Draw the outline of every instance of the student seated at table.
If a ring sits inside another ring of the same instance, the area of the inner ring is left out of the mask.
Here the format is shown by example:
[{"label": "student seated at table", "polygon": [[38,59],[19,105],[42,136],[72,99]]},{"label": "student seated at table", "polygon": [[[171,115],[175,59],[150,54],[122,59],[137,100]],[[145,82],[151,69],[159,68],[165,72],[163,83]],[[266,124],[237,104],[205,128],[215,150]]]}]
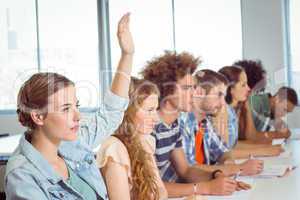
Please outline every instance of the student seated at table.
[{"label": "student seated at table", "polygon": [[289,113],[293,112],[294,108],[298,105],[298,98],[295,90],[291,88],[287,87],[281,87],[274,96],[269,93],[260,94],[254,95],[249,96],[249,103],[255,127],[259,131],[266,131],[275,130],[280,131],[288,129],[287,125],[285,123],[282,118],[283,118]]},{"label": "student seated at table", "polygon": [[106,183],[109,199],[114,200],[123,199],[121,200],[139,199],[150,200],[167,199],[168,195],[163,183],[159,175],[154,156],[155,146],[155,140],[153,136],[151,136],[153,129],[158,120],[157,110],[159,93],[157,87],[153,84],[149,82],[133,78],[129,92],[129,96],[130,102],[128,108],[125,112],[124,118],[122,123],[114,135],[108,138],[102,145],[97,154],[97,162]]},{"label": "student seated at table", "polygon": [[274,96],[268,93],[264,92],[266,87],[267,79],[267,75],[265,70],[260,60],[241,60],[234,63],[235,66],[241,66],[244,70],[247,76],[248,82],[249,87],[251,91],[250,95],[249,102],[252,112],[254,123],[257,130],[261,131],[278,130],[287,128],[287,126],[282,119],[286,114],[293,111],[294,107],[298,104],[298,100],[297,93],[292,88],[286,87],[281,87]]},{"label": "student seated at table", "polygon": [[246,140],[257,143],[271,143],[272,139],[279,138],[287,138],[290,134],[288,130],[272,131],[273,132],[260,131],[256,129],[252,116],[252,111],[247,100],[250,90],[247,84],[247,77],[245,71],[241,67],[235,66],[226,66],[218,71],[225,76],[231,84],[229,86],[227,90],[226,98],[226,102],[230,105],[235,112],[237,116],[239,124],[239,139]]},{"label": "student seated at table", "polygon": [[230,149],[226,145],[222,139],[215,130],[211,123],[211,116],[215,115],[222,106],[222,105],[226,104],[224,99],[225,95],[227,82],[225,77],[218,73],[211,70],[201,70],[196,73],[195,77],[197,86],[194,96],[194,107],[193,112],[185,114],[181,114],[180,119],[180,130],[183,137],[183,144],[186,156],[188,159],[190,164],[195,165],[200,168],[211,171],[218,169],[220,169],[229,176],[241,172],[241,175],[254,175],[260,173],[263,168],[263,162],[258,160],[250,160],[240,164],[223,164],[226,159],[231,159]]},{"label": "student seated at table", "polygon": [[22,86],[18,94],[17,111],[20,123],[29,129],[24,134],[20,140],[19,146],[7,163],[5,178],[5,186],[6,198],[9,200],[28,200],[77,199],[83,200],[86,199],[93,200],[106,199],[106,191],[104,183],[96,163],[92,149],[99,145],[103,139],[112,134],[122,122],[123,115],[128,103],[128,92],[134,47],[129,30],[129,13],[120,20],[118,34],[122,55],[116,74],[112,85],[112,89],[106,95],[104,103],[96,114],[86,123],[80,125],[80,114],[78,108],[79,104],[76,95],[75,84],[64,76],[56,73],[37,73],[30,77]]},{"label": "student seated at table", "polygon": [[[215,143],[210,142],[216,146],[215,150],[211,149],[211,153],[214,157],[219,159],[222,154],[226,157],[231,157],[231,159],[244,158],[249,158],[249,155],[256,156],[276,156],[281,152],[281,148],[268,145],[253,145],[253,148],[241,150],[237,150],[236,146],[238,142],[238,119],[234,109],[225,102],[224,94],[225,96],[227,89],[227,81],[225,77],[219,73],[209,70],[200,70],[195,76],[198,86],[196,91],[203,91],[201,95],[196,92],[195,99],[195,113],[199,121],[205,117],[206,122],[204,123],[205,127],[200,127],[195,123],[193,128],[191,122],[187,123],[191,128],[187,128],[186,130],[190,130],[194,129],[193,132],[197,132],[198,129],[203,129],[206,134],[214,139]],[[190,113],[190,121],[196,120],[191,115]],[[216,125],[216,123],[221,124],[223,129]],[[225,134],[223,133],[224,129],[226,130]],[[217,135],[220,137],[212,137]],[[227,153],[223,152],[227,149]],[[196,138],[199,137],[197,133]],[[198,150],[199,146],[195,148]],[[214,159],[213,163],[217,161]],[[245,165],[244,167],[249,170]]]},{"label": "student seated at table", "polygon": [[[237,134],[238,130],[238,122],[235,111],[228,103],[227,105],[223,106],[221,110],[212,118],[213,125],[222,138],[226,143],[229,148],[237,147],[235,138],[239,135]],[[267,75],[265,70],[260,60],[239,60],[232,65],[242,67],[247,75],[248,85],[249,86],[251,95],[261,93],[265,90],[267,82]],[[239,148],[242,142],[239,142]]]},{"label": "student seated at table", "polygon": [[[236,144],[231,142],[237,142],[233,139],[239,135],[235,133],[238,131],[236,116],[235,111],[231,106],[227,104],[221,108],[219,112],[212,118],[213,125],[217,130],[217,131],[228,146],[230,148],[236,147]],[[239,60],[232,65],[239,66],[243,68],[247,76],[248,82],[247,82],[250,89],[251,96],[252,95],[264,92],[267,84],[267,75],[262,63],[260,60]]]},{"label": "student seated at table", "polygon": [[[156,140],[156,152],[155,150],[156,162],[162,179],[167,189],[169,196],[175,197],[186,196],[195,194],[218,195],[229,195],[240,188],[248,189],[248,185],[243,184],[225,176],[219,169],[212,172],[208,172],[195,166],[189,165],[182,146],[182,138],[179,129],[179,125],[178,118],[181,112],[191,111],[192,107],[192,97],[195,85],[192,75],[200,62],[199,59],[186,52],[179,53],[166,51],[164,54],[149,61],[142,72],[143,77],[157,85],[159,89],[160,93],[158,114],[160,119],[159,123],[155,126],[153,134]],[[177,185],[176,182],[185,182]]]}]

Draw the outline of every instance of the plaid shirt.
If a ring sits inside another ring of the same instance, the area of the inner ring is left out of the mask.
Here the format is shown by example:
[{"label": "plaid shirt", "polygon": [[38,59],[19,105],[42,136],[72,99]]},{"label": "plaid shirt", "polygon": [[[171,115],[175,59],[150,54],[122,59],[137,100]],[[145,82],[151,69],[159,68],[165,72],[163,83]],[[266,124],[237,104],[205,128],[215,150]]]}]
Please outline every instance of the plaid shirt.
[{"label": "plaid shirt", "polygon": [[238,118],[236,112],[233,107],[232,107],[229,105],[227,105],[228,117],[228,128],[229,138],[227,146],[229,149],[233,149],[237,143],[238,139],[238,127],[239,129]]},{"label": "plaid shirt", "polygon": [[[204,146],[205,162],[208,165],[214,164],[218,162],[218,160],[222,157],[225,152],[229,151],[226,145],[221,139],[221,138],[215,131],[212,125],[211,120],[208,116],[201,123],[204,129],[204,138],[203,142]],[[183,147],[187,158],[190,164],[196,164],[195,157],[195,134],[198,129],[198,124],[196,119],[193,113],[188,114],[181,114],[179,119],[180,123],[180,132],[182,136]]]},{"label": "plaid shirt", "polygon": [[206,119],[202,120],[202,125],[205,131],[204,140],[204,148],[206,164],[210,165],[213,164],[217,163],[219,159],[223,156],[224,153],[229,151],[229,150],[226,145],[222,140],[220,136],[215,131],[211,122],[211,121],[210,117],[206,117]]},{"label": "plaid shirt", "polygon": [[186,157],[190,165],[192,165],[196,164],[195,155],[195,134],[198,128],[198,124],[194,114],[192,113],[181,113],[179,119],[179,127],[180,133],[183,139],[182,140],[183,147],[186,155]]}]

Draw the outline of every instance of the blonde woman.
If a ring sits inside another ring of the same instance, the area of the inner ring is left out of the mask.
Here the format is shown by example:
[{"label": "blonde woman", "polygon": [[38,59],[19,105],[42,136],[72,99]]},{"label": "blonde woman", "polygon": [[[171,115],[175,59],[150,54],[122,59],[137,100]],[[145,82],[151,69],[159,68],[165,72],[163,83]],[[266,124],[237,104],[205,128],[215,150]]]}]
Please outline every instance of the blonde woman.
[{"label": "blonde woman", "polygon": [[136,79],[132,79],[129,95],[130,101],[129,106],[125,113],[123,121],[115,135],[107,139],[101,147],[97,155],[97,163],[105,180],[110,200],[124,200],[137,199],[150,200],[167,199],[168,195],[163,183],[160,178],[158,169],[156,165],[154,156],[155,148],[155,139],[150,135],[152,132],[154,127],[158,120],[157,110],[158,106],[158,99],[159,93],[155,85],[146,81]]}]

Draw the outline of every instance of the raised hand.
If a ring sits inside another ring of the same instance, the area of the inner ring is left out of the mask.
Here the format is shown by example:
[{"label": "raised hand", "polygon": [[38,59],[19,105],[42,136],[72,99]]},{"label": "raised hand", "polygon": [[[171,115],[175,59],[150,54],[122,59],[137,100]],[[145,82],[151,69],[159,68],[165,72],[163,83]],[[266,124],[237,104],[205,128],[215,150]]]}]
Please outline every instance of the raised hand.
[{"label": "raised hand", "polygon": [[128,98],[129,85],[130,83],[133,59],[134,47],[132,36],[130,32],[129,25],[129,19],[130,13],[126,13],[120,20],[118,26],[118,32],[117,34],[119,43],[122,53],[112,84],[111,91],[115,94],[122,97]]},{"label": "raised hand", "polygon": [[130,31],[129,25],[130,23],[130,13],[125,13],[127,14],[123,15],[118,24],[118,30],[117,34],[119,42],[120,47],[122,51],[122,54],[133,54],[134,52],[134,44],[131,32]]}]

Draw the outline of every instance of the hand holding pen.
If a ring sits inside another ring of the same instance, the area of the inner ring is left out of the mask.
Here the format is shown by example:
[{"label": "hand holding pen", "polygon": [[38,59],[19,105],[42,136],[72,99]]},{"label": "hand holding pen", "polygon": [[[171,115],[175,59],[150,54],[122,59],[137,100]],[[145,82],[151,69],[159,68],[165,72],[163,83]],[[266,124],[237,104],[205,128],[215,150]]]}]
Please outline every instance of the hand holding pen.
[{"label": "hand holding pen", "polygon": [[251,185],[248,184],[241,181],[238,181],[238,179],[242,171],[239,171],[239,172],[235,174],[233,178],[236,182],[237,187],[236,190],[239,191],[243,190],[247,190],[251,189]]},{"label": "hand holding pen", "polygon": [[241,171],[242,169],[241,175],[247,176],[246,175],[250,176],[252,175],[256,175],[262,172],[264,167],[264,162],[261,160],[256,159],[251,155],[249,155],[249,159],[243,163],[241,165]]}]

